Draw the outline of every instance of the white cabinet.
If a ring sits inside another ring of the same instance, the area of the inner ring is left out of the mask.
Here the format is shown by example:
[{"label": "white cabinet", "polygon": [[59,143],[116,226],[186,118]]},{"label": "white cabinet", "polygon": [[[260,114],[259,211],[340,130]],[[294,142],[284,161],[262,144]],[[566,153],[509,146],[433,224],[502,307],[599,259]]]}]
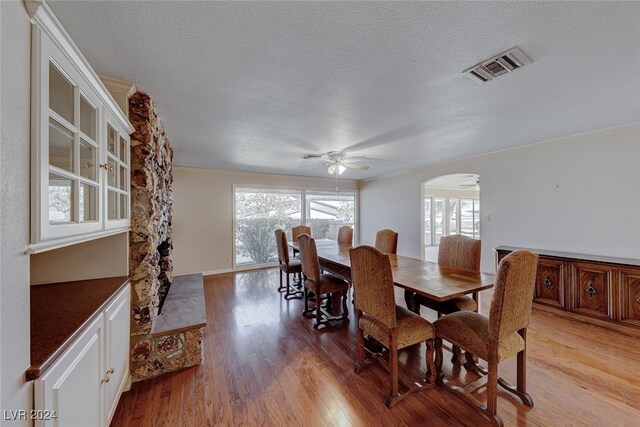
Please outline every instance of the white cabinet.
[{"label": "white cabinet", "polygon": [[37,420],[35,426],[86,427],[92,426],[99,427],[108,426],[128,377],[130,285],[126,285],[104,311],[100,313],[74,342],[35,383],[34,392],[34,408],[36,413],[45,415],[42,420]]},{"label": "white cabinet", "polygon": [[105,311],[105,330],[106,334],[105,359],[105,375],[108,375],[106,385],[105,403],[106,417],[107,421],[110,421],[116,409],[120,396],[128,378],[129,366],[130,311],[129,290],[130,286],[127,286],[126,292],[122,293],[109,305]]},{"label": "white cabinet", "polygon": [[129,135],[134,129],[77,47],[61,25],[46,3],[28,2],[32,16],[32,165],[32,210],[31,251],[36,252],[109,235],[129,229]]}]

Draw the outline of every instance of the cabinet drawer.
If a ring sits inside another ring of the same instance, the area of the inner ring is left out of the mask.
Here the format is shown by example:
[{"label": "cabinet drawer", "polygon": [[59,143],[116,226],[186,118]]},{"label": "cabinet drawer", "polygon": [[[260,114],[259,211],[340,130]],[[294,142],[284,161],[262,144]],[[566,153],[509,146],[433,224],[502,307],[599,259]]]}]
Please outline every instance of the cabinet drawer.
[{"label": "cabinet drawer", "polygon": [[572,262],[572,303],[571,307],[573,311],[595,317],[607,319],[613,319],[613,315],[614,311],[613,306],[614,301],[613,290],[613,270],[610,266],[604,265],[580,262]]},{"label": "cabinet drawer", "polygon": [[640,326],[640,269],[628,270],[620,270],[619,276],[620,298],[620,320],[621,322],[635,326]]},{"label": "cabinet drawer", "polygon": [[540,257],[539,260],[535,286],[534,301],[538,303],[559,307],[564,307],[565,303],[565,262],[555,259]]}]

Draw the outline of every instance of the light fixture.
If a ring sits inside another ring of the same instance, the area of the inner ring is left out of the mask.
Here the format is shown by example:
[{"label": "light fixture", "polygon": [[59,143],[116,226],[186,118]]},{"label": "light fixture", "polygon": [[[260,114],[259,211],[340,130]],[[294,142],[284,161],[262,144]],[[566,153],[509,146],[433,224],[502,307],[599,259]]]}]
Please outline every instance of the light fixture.
[{"label": "light fixture", "polygon": [[341,175],[346,169],[344,165],[338,163],[334,163],[329,166],[327,172],[331,175],[338,174],[336,175]]}]

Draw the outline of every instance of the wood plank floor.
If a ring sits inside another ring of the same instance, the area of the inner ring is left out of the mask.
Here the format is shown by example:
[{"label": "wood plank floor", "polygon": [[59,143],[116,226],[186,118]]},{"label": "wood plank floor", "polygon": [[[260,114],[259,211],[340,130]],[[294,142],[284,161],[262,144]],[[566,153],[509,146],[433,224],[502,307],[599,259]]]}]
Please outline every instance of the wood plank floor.
[{"label": "wood plank floor", "polygon": [[[277,270],[270,269],[204,277],[208,324],[204,336],[205,357],[203,365],[134,384],[130,392],[123,393],[111,426],[211,426],[215,425],[316,426],[393,426],[397,425],[444,426],[482,426],[489,425],[477,412],[441,389],[429,390],[411,395],[391,410],[382,403],[387,390],[387,374],[380,366],[374,366],[357,376],[352,370],[355,347],[355,324],[351,310],[351,321],[344,326],[317,331],[312,328],[312,320],[301,316],[302,304],[301,300],[285,301],[277,291]],[[531,410],[518,403],[505,393],[499,395],[499,413],[507,426],[640,426],[640,349],[638,339],[534,310],[528,336],[528,389],[536,405]],[[423,344],[404,351],[400,355],[401,370],[417,380],[425,369]],[[515,382],[515,358],[500,364],[500,375]],[[477,378],[446,363],[444,369],[455,378],[465,383]],[[482,294],[482,312],[488,312],[490,293]],[[402,294],[397,293],[398,304],[403,304]]]}]

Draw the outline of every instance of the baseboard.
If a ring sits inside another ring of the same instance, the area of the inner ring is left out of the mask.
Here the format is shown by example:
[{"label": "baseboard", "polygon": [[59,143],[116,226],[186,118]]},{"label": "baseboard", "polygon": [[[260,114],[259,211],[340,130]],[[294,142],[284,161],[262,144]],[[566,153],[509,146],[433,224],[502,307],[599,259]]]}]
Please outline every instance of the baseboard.
[{"label": "baseboard", "polygon": [[207,271],[202,272],[203,276],[215,275],[220,274],[233,272],[234,271],[233,268],[224,268],[226,269],[222,269]]}]

